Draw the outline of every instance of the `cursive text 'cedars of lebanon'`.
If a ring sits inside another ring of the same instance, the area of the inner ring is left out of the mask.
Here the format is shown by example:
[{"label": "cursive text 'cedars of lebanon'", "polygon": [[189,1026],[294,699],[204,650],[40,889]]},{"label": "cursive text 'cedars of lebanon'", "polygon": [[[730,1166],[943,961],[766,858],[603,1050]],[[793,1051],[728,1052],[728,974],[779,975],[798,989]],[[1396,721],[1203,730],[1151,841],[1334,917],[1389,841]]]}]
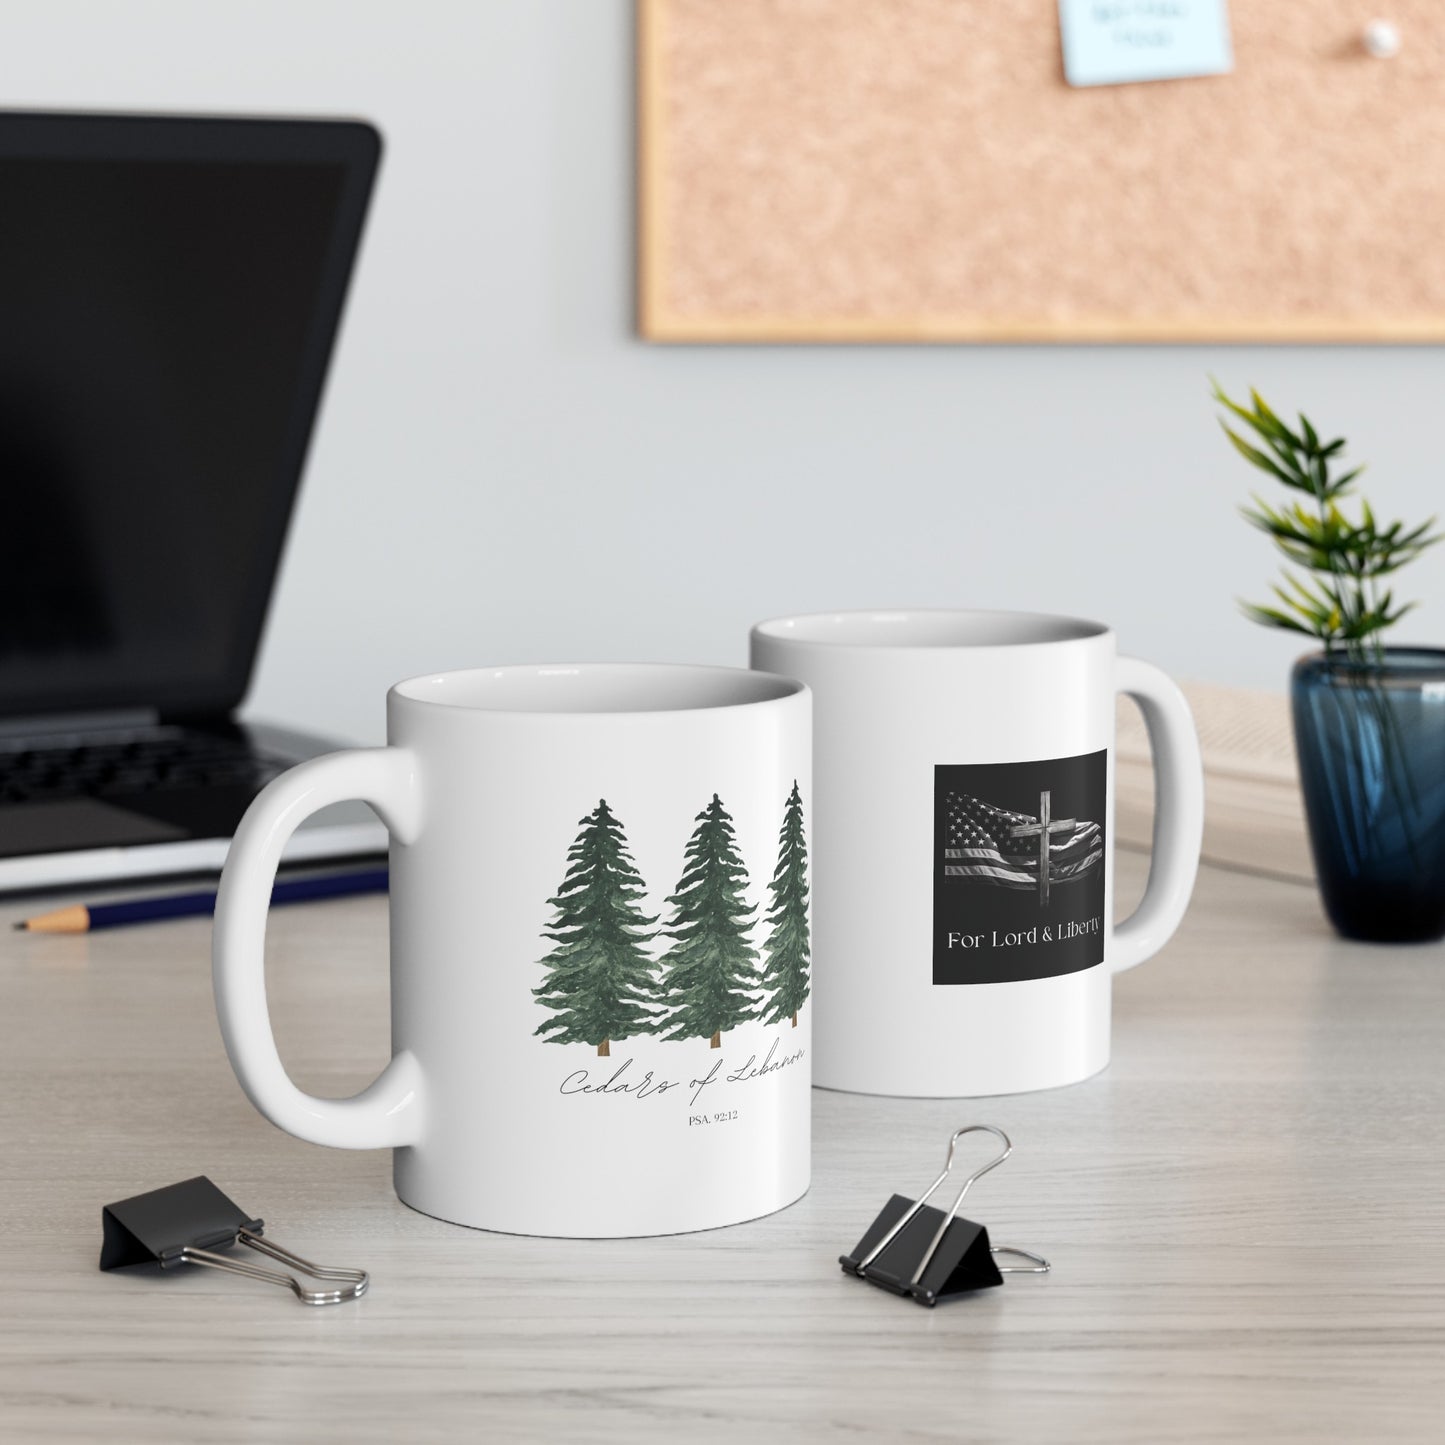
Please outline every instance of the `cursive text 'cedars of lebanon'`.
[{"label": "cursive text 'cedars of lebanon'", "polygon": [[[658,1078],[650,1068],[639,1077],[631,1074],[633,1059],[629,1057],[616,1066],[605,1079],[593,1081],[588,1070],[577,1070],[567,1075],[558,1087],[563,1095],[600,1095],[623,1096],[639,1099],[662,1095],[671,1090],[683,1088],[683,1081]],[[724,1059],[718,1058],[704,1077],[690,1079],[693,1104],[708,1086],[721,1082],[736,1084],[748,1082],[775,1073],[799,1062],[805,1057],[805,1050],[800,1048],[776,1058],[780,1042],[775,1038],[762,1062],[758,1063],[755,1053],[743,1064],[723,1075]]]}]

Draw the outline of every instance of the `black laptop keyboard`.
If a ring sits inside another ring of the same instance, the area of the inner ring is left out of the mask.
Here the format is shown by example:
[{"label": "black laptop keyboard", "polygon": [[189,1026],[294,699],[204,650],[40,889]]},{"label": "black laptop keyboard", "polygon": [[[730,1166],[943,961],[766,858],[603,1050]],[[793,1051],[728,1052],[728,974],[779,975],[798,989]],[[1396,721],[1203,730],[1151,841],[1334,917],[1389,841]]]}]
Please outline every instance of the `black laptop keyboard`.
[{"label": "black laptop keyboard", "polygon": [[87,796],[107,798],[171,790],[236,785],[257,789],[286,768],[284,762],[258,754],[244,741],[184,730],[163,728],[138,734],[87,738],[79,735],[47,739],[45,745],[0,745],[0,804]]}]

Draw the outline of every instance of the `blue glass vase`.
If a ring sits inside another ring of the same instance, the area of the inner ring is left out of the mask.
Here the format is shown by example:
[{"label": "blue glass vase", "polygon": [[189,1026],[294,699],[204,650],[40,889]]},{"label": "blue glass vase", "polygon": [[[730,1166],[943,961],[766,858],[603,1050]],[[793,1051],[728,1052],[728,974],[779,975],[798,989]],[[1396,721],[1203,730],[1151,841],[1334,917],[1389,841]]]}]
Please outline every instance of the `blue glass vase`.
[{"label": "blue glass vase", "polygon": [[1303,656],[1293,667],[1291,686],[1294,728],[1312,849],[1325,910],[1334,927],[1345,937],[1375,941],[1421,941],[1445,937],[1445,649],[1385,648],[1377,662],[1355,662],[1321,653]]}]

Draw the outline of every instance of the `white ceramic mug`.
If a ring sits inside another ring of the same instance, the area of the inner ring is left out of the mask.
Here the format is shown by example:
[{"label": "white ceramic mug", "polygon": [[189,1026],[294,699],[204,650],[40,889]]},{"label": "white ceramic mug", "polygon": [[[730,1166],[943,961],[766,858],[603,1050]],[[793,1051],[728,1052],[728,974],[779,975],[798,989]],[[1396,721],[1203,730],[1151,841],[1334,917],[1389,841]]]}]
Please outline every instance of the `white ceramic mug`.
[{"label": "white ceramic mug", "polygon": [[[340,752],[304,763],[269,784],[241,822],[221,880],[214,930],[214,981],[222,1031],[236,1075],[257,1109],[281,1128],[312,1142],[346,1148],[393,1147],[395,1191],[407,1205],[447,1221],[514,1233],[598,1237],[673,1233],[730,1224],[778,1210],[809,1186],[811,1025],[807,870],[811,699],[802,684],[743,670],[673,666],[588,665],[474,670],[414,678],[389,691],[387,747]],[[349,1100],[316,1099],[300,1091],[283,1071],[268,1016],[262,963],[266,909],[280,852],[293,828],[314,810],[348,798],[371,803],[389,828],[393,1059],[372,1086]]]},{"label": "white ceramic mug", "polygon": [[[1012,1093],[1073,1083],[1104,1069],[1110,1057],[1111,976],[1152,956],[1176,930],[1192,892],[1202,835],[1203,787],[1198,740],[1184,696],[1163,672],[1116,654],[1115,637],[1105,626],[1062,617],[966,611],[908,611],[802,615],[763,622],[751,632],[752,666],[803,680],[815,693],[816,1084],[834,1088],[893,1095],[954,1096]],[[1135,915],[1115,929],[1111,920],[1115,697],[1119,690],[1138,700],[1154,751],[1158,801],[1149,887]]]}]

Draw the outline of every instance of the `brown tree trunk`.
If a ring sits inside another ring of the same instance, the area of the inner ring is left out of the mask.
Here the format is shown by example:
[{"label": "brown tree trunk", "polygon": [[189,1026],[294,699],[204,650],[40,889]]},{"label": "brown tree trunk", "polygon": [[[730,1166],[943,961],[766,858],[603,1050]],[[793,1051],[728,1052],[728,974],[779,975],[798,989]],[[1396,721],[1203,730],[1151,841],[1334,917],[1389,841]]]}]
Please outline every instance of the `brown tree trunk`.
[{"label": "brown tree trunk", "polygon": [[792,1027],[796,1028],[798,1024],[798,1015],[796,1009],[792,1014]]},{"label": "brown tree trunk", "polygon": [[711,1035],[710,1048],[716,1049],[720,1047],[720,1030]]},{"label": "brown tree trunk", "polygon": [[605,1039],[598,1045],[597,1051],[598,1057],[610,1057],[610,1039]]}]

